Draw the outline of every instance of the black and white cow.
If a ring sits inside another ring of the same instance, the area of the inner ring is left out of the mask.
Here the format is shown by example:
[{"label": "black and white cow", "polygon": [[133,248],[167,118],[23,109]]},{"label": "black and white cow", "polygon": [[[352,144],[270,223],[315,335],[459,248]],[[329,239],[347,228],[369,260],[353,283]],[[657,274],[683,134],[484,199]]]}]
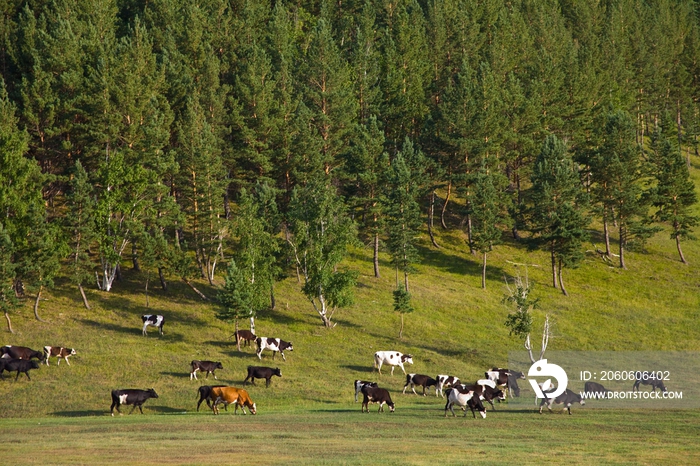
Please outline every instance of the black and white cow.
[{"label": "black and white cow", "polygon": [[404,363],[413,364],[412,356],[409,354],[405,354],[395,351],[377,351],[374,355],[374,366],[381,375],[381,368],[384,363],[391,365],[391,374],[393,377],[393,371],[396,366],[399,366],[405,375]]},{"label": "black and white cow", "polygon": [[493,368],[490,370],[485,372],[486,379],[496,382],[496,386],[501,386],[507,388],[506,393],[509,393],[511,396],[520,397],[520,390],[517,381],[519,379],[525,379],[525,374],[518,371],[501,368]]},{"label": "black and white cow", "polygon": [[122,405],[133,405],[130,414],[131,414],[137,406],[143,415],[142,406],[144,402],[151,398],[158,398],[158,396],[153,388],[147,390],[133,389],[123,389],[113,390],[111,393],[112,402],[110,410],[112,416],[114,416],[114,408],[116,408],[120,415],[122,414],[119,408]]},{"label": "black and white cow", "polygon": [[[199,411],[200,406],[203,401],[206,401],[207,405],[211,410],[212,407],[210,399],[209,399],[213,388],[225,387],[225,385],[212,385],[214,386],[202,385],[198,389],[199,400],[197,404],[197,411]],[[227,411],[227,406],[224,404],[224,406]]]},{"label": "black and white cow", "polygon": [[223,369],[222,362],[193,360],[191,363],[191,367],[190,380],[194,379],[197,380],[196,372],[199,371],[206,372],[206,379],[210,373],[218,380],[215,374],[216,369]]},{"label": "black and white cow", "polygon": [[417,394],[414,387],[417,386],[421,386],[423,389],[423,396],[426,396],[426,391],[427,387],[432,386],[437,387],[438,381],[426,375],[412,373],[406,375],[406,382],[403,391],[403,395],[410,384],[412,390],[414,394]]},{"label": "black and white cow", "polygon": [[[479,395],[480,400],[488,402],[492,407],[495,412],[495,407],[492,400],[496,400],[500,403],[506,399],[504,392],[497,387],[493,381],[485,379],[479,379],[472,387]],[[471,407],[473,413],[473,407]]]},{"label": "black and white cow", "polygon": [[[652,387],[652,391],[656,392],[657,387],[662,392],[667,392],[667,389],[661,379],[653,376],[657,373],[655,372],[636,372],[637,379],[633,386],[632,391],[639,391],[639,385],[648,385]],[[645,378],[645,374],[647,377]]]},{"label": "black and white cow", "polygon": [[250,341],[255,341],[257,337],[251,330],[240,329],[231,336],[235,337],[237,344],[243,343],[244,346],[250,346]]},{"label": "black and white cow", "polygon": [[57,358],[57,365],[60,365],[60,360],[63,359],[65,360],[66,364],[70,365],[68,358],[69,357],[76,354],[76,350],[72,348],[68,348],[53,346],[44,346],[44,360],[47,366],[49,365],[49,358],[53,356]]},{"label": "black and white cow", "polygon": [[438,383],[436,387],[436,397],[438,394],[444,398],[443,389],[450,388],[460,383],[460,379],[456,377],[448,375],[437,375],[436,379]]},{"label": "black and white cow", "polygon": [[589,381],[584,384],[584,393],[593,394],[595,399],[604,399],[607,395],[607,393],[611,393],[612,391],[607,389],[601,384],[594,382]]},{"label": "black and white cow", "polygon": [[384,412],[383,405],[387,404],[392,414],[395,410],[395,405],[392,401],[389,393],[385,388],[373,387],[369,385],[362,386],[361,392],[363,393],[362,412],[369,412],[368,403],[378,403],[379,407],[378,412]]},{"label": "black and white cow", "polygon": [[[578,402],[581,406],[585,406],[585,400],[582,399],[581,395],[577,394],[569,389],[566,389],[566,391],[560,395],[553,399],[551,398],[545,398],[541,399],[540,403],[539,412],[541,415],[544,404],[546,404],[549,410],[552,411],[551,407],[553,403],[558,404],[563,404],[565,409],[567,409],[570,416],[572,414],[570,409],[571,405]],[[548,391],[551,392],[555,391],[555,389]]]},{"label": "black and white cow", "polygon": [[471,400],[472,404],[470,408],[475,418],[474,409],[478,410],[483,418],[486,418],[486,410],[481,401],[480,398],[479,386],[468,386],[459,384],[449,389],[445,392],[447,400],[445,407],[445,416],[446,418],[448,409],[455,417],[453,406],[456,404],[464,410],[464,415],[466,418],[466,408]]},{"label": "black and white cow", "polygon": [[247,366],[247,376],[243,383],[246,384],[250,378],[253,385],[255,385],[255,379],[258,378],[262,379],[262,378],[266,379],[266,387],[269,387],[272,377],[275,376],[282,377],[281,372],[279,368],[275,368],[256,366]]},{"label": "black and white cow", "polygon": [[376,382],[357,380],[354,381],[355,395],[355,402],[359,401],[358,400],[358,395],[361,391],[364,386],[366,385],[372,387],[377,387],[378,385]]},{"label": "black and white cow", "polygon": [[293,346],[291,342],[287,342],[282,340],[278,338],[262,337],[258,337],[256,340],[256,344],[257,348],[256,353],[259,359],[261,360],[261,354],[264,349],[270,349],[273,353],[273,361],[277,351],[282,355],[284,361],[286,361],[286,358],[284,354],[285,350],[293,351]]},{"label": "black and white cow", "polygon": [[156,326],[159,330],[159,334],[163,335],[164,316],[160,315],[142,315],[143,326],[142,333],[145,337],[147,334],[147,330],[146,330],[148,326]]},{"label": "black and white cow", "polygon": [[11,359],[16,359],[29,360],[35,358],[43,362],[43,354],[40,352],[27,347],[19,346],[7,345],[0,348],[0,352],[2,353],[1,357]]},{"label": "black and white cow", "polygon": [[17,381],[20,373],[25,373],[28,379],[31,380],[29,374],[29,370],[35,369],[39,369],[39,362],[31,360],[15,359],[10,359],[4,358],[0,364],[0,378],[4,379],[2,373],[6,370],[11,373],[17,371],[15,381]]}]

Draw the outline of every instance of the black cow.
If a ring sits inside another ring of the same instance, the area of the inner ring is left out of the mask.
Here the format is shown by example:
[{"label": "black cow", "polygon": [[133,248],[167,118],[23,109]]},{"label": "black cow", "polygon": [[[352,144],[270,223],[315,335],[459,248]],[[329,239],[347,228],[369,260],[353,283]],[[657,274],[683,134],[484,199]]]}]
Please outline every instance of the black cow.
[{"label": "black cow", "polygon": [[142,315],[143,326],[142,333],[145,337],[147,334],[147,330],[146,330],[148,326],[154,326],[159,329],[159,333],[162,337],[163,333],[164,316],[160,315]]},{"label": "black cow", "polygon": [[[539,412],[541,415],[544,404],[546,404],[549,410],[552,411],[551,407],[553,403],[559,404],[563,404],[565,409],[567,409],[570,416],[572,414],[570,409],[571,405],[577,402],[582,406],[584,406],[585,402],[580,395],[574,392],[567,388],[566,391],[560,395],[553,399],[551,398],[545,398],[541,399],[540,403]],[[545,394],[554,392],[556,390],[554,389],[544,392]]]},{"label": "black cow", "polygon": [[286,358],[284,354],[284,350],[293,351],[293,346],[291,342],[287,342],[282,340],[278,338],[262,337],[258,337],[256,340],[256,344],[257,348],[256,353],[261,361],[261,354],[264,349],[270,349],[273,353],[273,359],[275,358],[276,352],[280,352],[282,356],[284,361],[286,361]]},{"label": "black cow", "polygon": [[133,406],[129,414],[133,413],[134,410],[137,406],[143,415],[142,406],[144,402],[151,398],[158,398],[158,396],[153,388],[147,390],[133,389],[124,389],[114,390],[111,392],[112,402],[110,410],[113,417],[114,415],[113,411],[115,407],[121,416],[120,406],[123,405],[134,405]]},{"label": "black cow", "polygon": [[364,385],[361,390],[363,394],[362,408],[362,412],[367,411],[365,412],[369,413],[368,405],[370,402],[375,403],[379,403],[379,407],[378,412],[384,412],[383,408],[384,404],[388,405],[392,414],[395,410],[395,405],[392,401],[389,393],[386,389]]},{"label": "black cow", "polygon": [[247,366],[247,376],[243,383],[246,384],[249,378],[254,386],[255,384],[255,378],[262,378],[266,379],[266,387],[269,387],[271,380],[272,376],[276,376],[281,377],[281,373],[279,368],[274,369],[269,367],[253,366]]},{"label": "black cow", "polygon": [[603,399],[607,397],[607,393],[611,393],[612,391],[607,389],[601,384],[594,382],[589,381],[584,384],[584,392],[588,394],[594,394],[593,398],[598,399]]},{"label": "black cow", "polygon": [[652,386],[652,391],[656,392],[657,387],[662,392],[667,392],[667,389],[661,379],[655,377],[656,372],[636,372],[637,379],[634,384],[632,390],[635,391],[635,390],[639,391],[639,384]]},{"label": "black cow", "polygon": [[495,368],[495,367],[490,370],[485,372],[485,377],[489,380],[495,381],[497,386],[504,386],[510,394],[511,396],[518,397],[520,396],[520,390],[517,381],[519,379],[525,379],[525,374],[518,371],[501,368]]},{"label": "black cow", "polygon": [[206,372],[206,379],[210,373],[218,380],[215,374],[215,369],[223,369],[222,362],[192,360],[191,363],[191,368],[190,379],[195,378],[193,379],[197,380],[196,372],[199,371]]},{"label": "black cow", "polygon": [[359,401],[358,400],[358,395],[361,391],[363,386],[367,385],[371,387],[376,387],[379,385],[375,382],[365,381],[359,380],[355,380],[354,382],[355,394],[355,402]]},{"label": "black cow", "polygon": [[29,370],[35,369],[39,369],[39,362],[30,360],[14,359],[9,359],[5,358],[0,360],[0,378],[4,379],[3,373],[6,369],[9,373],[16,371],[17,373],[15,380],[17,381],[20,373],[25,373],[28,379],[31,380],[29,374]]},{"label": "black cow", "polygon": [[44,355],[40,352],[27,347],[19,346],[6,345],[0,349],[2,353],[2,357],[12,359],[16,359],[29,360],[33,358],[43,361]]},{"label": "black cow", "polygon": [[426,375],[416,374],[406,374],[406,382],[403,391],[403,395],[410,384],[412,390],[414,394],[417,394],[414,387],[417,386],[422,386],[423,390],[423,396],[426,396],[426,391],[427,387],[432,386],[437,387],[438,381]]},{"label": "black cow", "polygon": [[[216,388],[225,387],[225,385],[216,385],[212,386],[205,385],[198,387],[199,400],[197,404],[197,411],[199,411],[200,406],[202,402],[206,400],[207,405],[211,409],[212,407],[210,399],[209,399],[213,388],[218,387]],[[225,409],[227,410],[227,406],[228,405],[224,404]]]},{"label": "black cow", "polygon": [[255,341],[257,337],[251,330],[240,329],[231,336],[235,336],[237,344],[242,341],[244,346],[250,346],[250,341]]}]

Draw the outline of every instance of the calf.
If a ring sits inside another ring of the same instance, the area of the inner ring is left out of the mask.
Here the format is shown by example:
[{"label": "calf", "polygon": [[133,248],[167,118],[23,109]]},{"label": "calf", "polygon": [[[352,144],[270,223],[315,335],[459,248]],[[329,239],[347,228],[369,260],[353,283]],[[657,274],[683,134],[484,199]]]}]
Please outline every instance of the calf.
[{"label": "calf", "polygon": [[443,388],[449,388],[461,383],[460,382],[459,378],[453,376],[445,375],[437,375],[436,379],[438,383],[436,387],[436,397],[439,392],[439,395],[444,398]]},{"label": "calf", "polygon": [[216,416],[219,412],[217,405],[222,402],[226,407],[229,404],[235,403],[234,414],[237,414],[238,407],[241,407],[244,415],[247,414],[245,410],[247,406],[250,410],[251,414],[256,415],[256,404],[251,399],[247,391],[246,390],[233,387],[213,387],[210,394],[210,398],[213,402],[212,410]]},{"label": "calf", "polygon": [[269,387],[271,380],[272,376],[276,376],[281,377],[281,373],[279,368],[273,369],[269,367],[251,366],[247,366],[247,376],[243,383],[246,384],[249,378],[254,386],[255,384],[255,378],[262,378],[266,379],[266,387]]},{"label": "calf", "polygon": [[286,358],[284,354],[285,350],[293,351],[293,346],[291,342],[287,342],[277,338],[259,337],[255,340],[257,348],[256,353],[259,359],[261,360],[261,354],[264,349],[270,349],[273,353],[273,361],[277,351],[282,355],[284,361],[286,362]]},{"label": "calf", "polygon": [[601,384],[594,382],[589,381],[584,384],[584,393],[593,394],[593,398],[602,399],[606,398],[607,394],[613,392],[607,389]]},{"label": "calf", "polygon": [[0,378],[4,379],[2,374],[6,369],[9,373],[16,371],[17,373],[15,380],[17,381],[20,373],[25,373],[28,379],[31,380],[29,374],[29,370],[35,369],[39,369],[39,363],[36,361],[17,359],[4,359],[0,365]]},{"label": "calf", "polygon": [[392,377],[395,366],[399,366],[402,370],[404,374],[406,374],[403,363],[413,364],[412,357],[410,354],[405,355],[399,352],[393,351],[379,351],[374,354],[374,366],[381,375],[381,367],[384,363],[391,365],[391,373]]},{"label": "calf", "polygon": [[648,372],[637,372],[637,379],[634,384],[632,388],[633,391],[639,391],[639,385],[650,385],[655,393],[657,387],[662,392],[667,392],[667,389],[661,379],[656,377],[652,378],[647,377],[645,380],[644,375],[655,374],[657,373],[653,372]]},{"label": "calf", "polygon": [[143,326],[142,333],[145,337],[147,334],[147,326],[153,326],[158,327],[160,336],[161,335],[162,337],[163,333],[164,316],[160,315],[142,315]]},{"label": "calf", "polygon": [[75,349],[71,348],[67,348],[52,346],[44,346],[44,359],[47,366],[49,365],[49,359],[52,355],[57,358],[57,365],[60,365],[60,360],[63,359],[65,360],[66,364],[70,365],[68,358],[69,357],[76,354]]},{"label": "calf", "polygon": [[417,394],[415,390],[414,386],[422,386],[423,390],[423,396],[426,396],[426,388],[430,386],[436,386],[436,397],[437,395],[437,380],[430,377],[426,375],[416,374],[407,374],[406,378],[406,382],[403,391],[404,395],[406,390],[410,383],[410,385],[412,390],[414,394]]},{"label": "calf", "polygon": [[120,405],[133,405],[130,414],[132,413],[137,406],[143,415],[142,406],[144,402],[151,398],[159,398],[153,388],[147,390],[133,389],[123,389],[113,390],[111,393],[112,402],[110,410],[112,416],[114,416],[114,410],[115,406],[121,416]]},{"label": "calf", "polygon": [[[541,415],[544,404],[547,404],[549,411],[552,411],[551,407],[553,403],[559,404],[563,404],[565,409],[567,409],[570,416],[572,414],[570,409],[571,405],[577,402],[582,406],[584,406],[585,402],[580,395],[575,393],[567,388],[566,391],[560,395],[553,399],[551,398],[545,398],[541,399],[540,403],[539,412]],[[553,392],[554,390],[549,391]]]},{"label": "calf", "polygon": [[455,385],[454,387],[447,390],[446,395],[447,401],[445,407],[445,416],[446,418],[448,409],[455,417],[453,406],[456,404],[464,410],[464,416],[466,417],[466,408],[470,400],[473,404],[470,408],[475,418],[474,410],[478,409],[483,419],[486,417],[486,411],[480,399],[480,394],[478,391],[477,386]]},{"label": "calf", "polygon": [[372,387],[376,387],[378,386],[376,382],[365,381],[359,380],[355,380],[354,382],[355,394],[355,402],[359,401],[358,400],[358,395],[361,391],[364,386],[366,385]]},{"label": "calf", "polygon": [[252,331],[243,329],[243,330],[240,329],[231,336],[235,336],[237,344],[243,343],[244,346],[250,346],[250,341],[255,341],[257,337]]},{"label": "calf", "polygon": [[395,410],[395,405],[392,401],[389,392],[385,389],[366,385],[362,387],[361,392],[363,393],[362,412],[369,412],[368,404],[371,402],[374,403],[379,403],[379,407],[378,412],[384,412],[383,408],[384,404],[388,405],[392,414]]},{"label": "calf", "polygon": [[223,369],[222,362],[192,360],[191,363],[191,367],[190,380],[194,379],[197,380],[196,372],[199,371],[206,372],[206,379],[210,373],[218,380],[215,374],[215,369]]},{"label": "calf", "polygon": [[490,370],[485,372],[486,379],[496,382],[496,385],[505,387],[511,396],[520,397],[520,390],[516,380],[521,379],[525,379],[524,373],[518,371],[500,368],[493,368]]},{"label": "calf", "polygon": [[[211,410],[212,404],[211,406],[210,396],[212,388],[217,388],[224,387],[224,385],[217,385],[213,386],[203,385],[198,388],[199,400],[197,404],[197,413],[199,409],[202,402],[206,400],[207,405]],[[225,405],[225,409],[227,409],[226,407]]]},{"label": "calf", "polygon": [[29,360],[33,358],[43,361],[43,354],[40,352],[27,347],[7,345],[1,348],[3,358],[16,359]]}]

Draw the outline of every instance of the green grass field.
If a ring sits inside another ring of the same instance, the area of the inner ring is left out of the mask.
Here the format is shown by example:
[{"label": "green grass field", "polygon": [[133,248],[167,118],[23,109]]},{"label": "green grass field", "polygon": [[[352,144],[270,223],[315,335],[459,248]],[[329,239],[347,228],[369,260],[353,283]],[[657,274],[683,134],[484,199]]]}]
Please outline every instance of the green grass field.
[{"label": "green grass field", "polygon": [[[77,348],[70,366],[54,364],[31,372],[32,380],[0,380],[0,434],[4,440],[0,464],[249,464],[270,461],[300,464],[348,463],[357,464],[570,463],[699,463],[700,410],[611,410],[574,406],[574,416],[509,410],[505,405],[485,419],[443,419],[444,400],[401,394],[405,376],[372,373],[372,353],[390,348],[414,355],[415,364],[408,371],[428,374],[449,373],[471,382],[493,365],[506,366],[509,352],[522,349],[522,343],[509,335],[503,323],[510,309],[502,302],[505,291],[504,278],[525,272],[511,262],[525,263],[541,307],[533,313],[538,331],[546,312],[555,324],[549,350],[700,351],[700,308],[698,300],[700,244],[683,244],[690,266],[678,262],[673,242],[664,234],[656,235],[644,253],[628,253],[628,271],[609,266],[590,253],[580,268],[566,273],[569,298],[551,287],[546,256],[507,242],[490,253],[487,290],[480,289],[479,259],[466,252],[462,233],[438,231],[441,250],[422,245],[423,262],[410,280],[416,312],[407,315],[403,339],[398,338],[398,316],[392,311],[393,270],[383,261],[382,279],[372,277],[370,248],[353,250],[346,264],[360,272],[355,305],[334,313],[335,329],[325,329],[302,294],[293,275],[277,285],[277,309],[257,317],[256,334],[292,340],[295,349],[284,362],[265,351],[261,364],[249,347],[239,353],[230,338],[233,326],[216,319],[214,303],[201,301],[186,285],[172,281],[167,293],[155,287],[155,276],[151,276],[146,308],[145,275],[127,270],[110,293],[88,291],[93,310],[84,309],[77,290],[62,282],[41,302],[40,314],[47,322],[35,321],[30,302],[12,315],[15,335],[4,331],[2,343],[40,348],[47,344]],[[195,414],[198,386],[214,380],[189,381],[189,362],[193,359],[218,360],[225,368],[216,372],[221,383],[240,386],[249,364],[279,366],[283,373],[267,390],[262,382],[248,390],[258,406],[258,416],[213,415],[207,409]],[[374,379],[390,390],[397,407],[394,414],[360,414],[360,404],[353,401],[352,381],[357,378]],[[111,389],[154,387],[160,398],[146,402],[143,414],[109,417]],[[162,338],[152,326],[147,337],[141,336],[141,314],[162,313],[167,318]],[[199,281],[198,286],[213,299],[217,290]]]}]

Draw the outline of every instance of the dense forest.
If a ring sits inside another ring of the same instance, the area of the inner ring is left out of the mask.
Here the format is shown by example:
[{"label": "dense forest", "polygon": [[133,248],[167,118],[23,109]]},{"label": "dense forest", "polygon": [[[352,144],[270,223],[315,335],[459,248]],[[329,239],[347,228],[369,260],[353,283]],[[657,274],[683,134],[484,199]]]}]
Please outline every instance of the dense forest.
[{"label": "dense forest", "polygon": [[[341,267],[349,246],[363,244],[374,249],[374,274],[396,274],[395,309],[410,312],[410,274],[419,258],[415,242],[423,231],[439,249],[439,229],[463,229],[469,248],[481,263],[484,288],[488,254],[508,234],[526,248],[545,250],[551,258],[551,284],[566,294],[564,271],[579,264],[592,229],[599,230],[600,254],[625,269],[625,252],[663,229],[676,244],[679,260],[686,262],[681,245],[699,222],[692,209],[697,200],[689,172],[690,158],[699,156],[700,112],[700,3],[693,0],[309,0],[261,2],[241,0],[94,0],[4,0],[0,25],[0,301],[11,332],[10,312],[22,295],[36,296],[36,319],[41,295],[59,275],[69,277],[89,308],[84,286],[109,291],[125,266],[143,271],[167,289],[169,279],[183,280],[204,299],[193,280],[226,277],[218,299],[225,304],[220,317],[237,319],[274,304],[274,282],[283,275],[296,273],[304,293],[327,327],[334,309],[350,303],[356,274]],[[378,252],[387,251],[394,268],[380,271]]]}]

